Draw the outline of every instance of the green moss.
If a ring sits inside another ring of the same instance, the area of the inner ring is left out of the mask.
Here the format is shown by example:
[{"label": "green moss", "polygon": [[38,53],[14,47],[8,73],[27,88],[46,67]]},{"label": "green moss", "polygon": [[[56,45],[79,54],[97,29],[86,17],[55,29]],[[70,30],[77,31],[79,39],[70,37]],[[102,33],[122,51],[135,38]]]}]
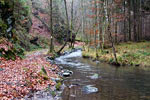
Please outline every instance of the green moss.
[{"label": "green moss", "polygon": [[51,94],[54,98],[56,96],[56,92],[55,91],[51,91]]},{"label": "green moss", "polygon": [[4,34],[5,33],[7,28],[7,24],[0,18],[0,24],[1,32]]},{"label": "green moss", "polygon": [[57,89],[55,90],[60,90],[62,84],[60,83],[62,82],[58,82],[55,87]]}]

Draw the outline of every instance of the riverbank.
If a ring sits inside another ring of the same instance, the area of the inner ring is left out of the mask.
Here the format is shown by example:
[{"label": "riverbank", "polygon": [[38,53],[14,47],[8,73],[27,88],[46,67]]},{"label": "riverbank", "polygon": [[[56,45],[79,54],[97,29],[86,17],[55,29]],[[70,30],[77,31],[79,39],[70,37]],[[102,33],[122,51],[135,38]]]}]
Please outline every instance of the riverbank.
[{"label": "riverbank", "polygon": [[[116,45],[116,51],[118,62],[121,66],[129,65],[134,66],[140,66],[145,67],[150,66],[150,42],[139,42],[137,43],[129,42],[127,43],[122,43],[118,45]],[[95,50],[90,48],[89,51],[87,47],[85,47],[85,51],[83,51],[83,57],[86,58],[92,58],[94,60],[98,60],[104,62],[106,62],[112,64],[114,61],[113,57],[112,50],[111,48],[106,49],[105,48],[103,52],[102,53],[99,49],[98,52],[98,57],[96,57],[96,52]]]}]

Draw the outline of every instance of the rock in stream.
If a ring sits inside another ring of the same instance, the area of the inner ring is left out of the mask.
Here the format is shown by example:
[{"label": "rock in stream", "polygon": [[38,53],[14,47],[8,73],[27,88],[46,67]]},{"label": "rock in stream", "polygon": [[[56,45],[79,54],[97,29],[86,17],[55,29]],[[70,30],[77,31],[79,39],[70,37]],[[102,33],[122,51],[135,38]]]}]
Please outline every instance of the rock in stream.
[{"label": "rock in stream", "polygon": [[84,93],[88,94],[98,92],[98,88],[95,87],[91,85],[86,85],[88,86],[84,86],[83,89],[82,89]]}]

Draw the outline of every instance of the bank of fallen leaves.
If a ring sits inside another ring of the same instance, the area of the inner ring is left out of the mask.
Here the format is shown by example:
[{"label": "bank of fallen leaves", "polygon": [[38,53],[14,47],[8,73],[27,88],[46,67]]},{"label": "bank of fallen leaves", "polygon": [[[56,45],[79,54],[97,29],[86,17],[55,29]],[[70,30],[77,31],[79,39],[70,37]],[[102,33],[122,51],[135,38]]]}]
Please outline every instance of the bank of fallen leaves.
[{"label": "bank of fallen leaves", "polygon": [[[0,72],[0,100],[10,100],[16,98],[22,98],[30,92],[32,91],[36,91],[44,89],[49,85],[55,85],[55,83],[49,79],[52,77],[54,77],[54,78],[58,77],[56,73],[58,71],[59,71],[56,65],[51,66],[49,62],[47,62],[43,55],[40,53],[35,53],[33,54],[28,55],[25,59],[21,60],[22,59],[18,58],[14,61],[10,60],[8,61],[3,58],[0,58],[0,68],[2,69]],[[43,66],[46,70],[47,74],[47,79],[44,78],[41,74],[41,69]],[[57,70],[54,72],[53,73],[50,69],[54,68]]]}]

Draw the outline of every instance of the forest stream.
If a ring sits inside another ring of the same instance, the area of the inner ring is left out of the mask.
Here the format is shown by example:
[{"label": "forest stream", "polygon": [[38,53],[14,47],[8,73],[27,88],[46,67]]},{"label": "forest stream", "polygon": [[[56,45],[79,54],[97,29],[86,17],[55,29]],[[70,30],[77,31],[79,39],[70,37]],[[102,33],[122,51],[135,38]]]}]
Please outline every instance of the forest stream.
[{"label": "forest stream", "polygon": [[58,58],[56,58],[56,63],[64,68],[73,72],[73,74],[65,79],[64,83],[66,86],[62,94],[62,99],[65,100],[150,100],[150,80],[149,75],[150,77],[150,72],[148,71],[144,71],[138,68],[128,67],[123,67],[117,68],[114,66],[106,64],[96,61],[92,61],[89,59],[83,59],[82,57],[82,53],[81,49],[71,53],[65,54],[65,55]]},{"label": "forest stream", "polygon": [[150,100],[150,0],[0,0],[0,100]]}]

